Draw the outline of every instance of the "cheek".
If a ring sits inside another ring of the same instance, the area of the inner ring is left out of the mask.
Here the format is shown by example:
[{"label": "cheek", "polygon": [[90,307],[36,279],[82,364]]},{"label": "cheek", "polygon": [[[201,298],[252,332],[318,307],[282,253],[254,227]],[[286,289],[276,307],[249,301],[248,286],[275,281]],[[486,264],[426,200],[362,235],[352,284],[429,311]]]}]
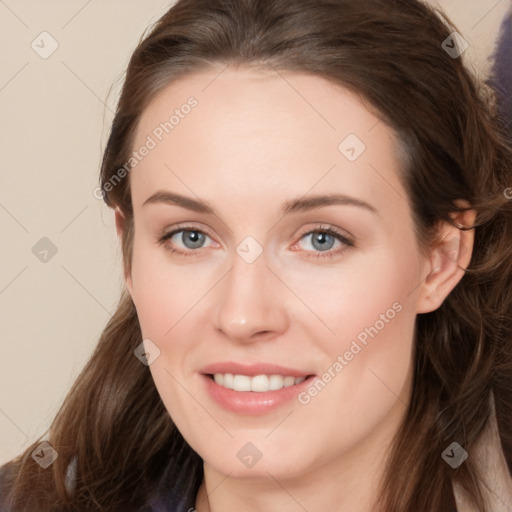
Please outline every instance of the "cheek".
[{"label": "cheek", "polygon": [[[304,315],[304,307],[289,300],[288,312],[293,315],[292,322],[308,330],[311,339],[320,340],[330,354],[349,348],[350,342],[357,337],[364,343],[370,336],[399,329],[404,317],[414,316],[414,310],[415,292],[420,282],[420,271],[419,260],[412,244],[408,255],[397,243],[371,251],[351,253],[337,265],[318,265],[295,263],[279,269],[283,280],[309,309],[312,314]],[[410,330],[410,319],[406,331]],[[403,336],[395,341],[399,342]]]},{"label": "cheek", "polygon": [[194,403],[180,385],[189,377],[189,357],[195,346],[194,333],[197,337],[197,316],[201,313],[204,302],[203,298],[211,286],[208,272],[201,273],[199,279],[197,271],[188,266],[180,266],[170,260],[169,255],[164,248],[155,248],[148,242],[139,244],[135,241],[132,265],[133,299],[136,308],[143,339],[149,339],[159,348],[160,354],[149,367],[156,386],[166,406],[172,405],[173,412],[194,408]]},{"label": "cheek", "polygon": [[184,374],[186,366],[187,355],[191,347],[189,341],[191,337],[187,335],[194,326],[194,314],[206,283],[194,283],[193,276],[179,267],[172,264],[164,248],[153,247],[149,242],[139,243],[135,242],[132,265],[133,299],[136,308],[143,339],[149,339],[157,346],[160,352],[157,358],[150,364],[149,369],[158,392],[169,413],[179,428],[186,432],[192,430],[193,426],[189,424],[189,418],[193,418],[201,415],[201,410],[186,391],[190,384]]},{"label": "cheek", "polygon": [[[344,422],[365,425],[371,417],[377,418],[385,414],[397,399],[398,395],[408,388],[412,359],[415,318],[416,289],[419,283],[419,266],[415,262],[415,252],[411,249],[408,258],[403,251],[389,250],[374,253],[365,258],[357,258],[355,265],[340,266],[338,271],[328,273],[323,269],[308,273],[309,288],[300,280],[294,281],[297,292],[331,331],[327,331],[316,319],[302,320],[298,315],[295,321],[305,329],[309,329],[310,336],[326,356],[320,380],[314,388],[310,388],[303,397],[303,403],[316,402],[313,408],[319,407],[318,412],[329,403],[343,404]],[[332,421],[336,421],[334,411]]]},{"label": "cheek", "polygon": [[337,444],[340,449],[354,444],[356,440],[365,438],[382,426],[391,434],[393,419],[397,420],[405,411],[412,379],[412,358],[415,311],[406,303],[401,306],[392,319],[375,321],[375,313],[383,311],[378,306],[367,303],[368,310],[373,309],[372,314],[368,315],[371,320],[356,327],[355,323],[351,326],[357,335],[351,336],[343,336],[339,344],[330,346],[329,362],[317,382],[312,384],[300,398],[308,417],[313,419],[313,431],[322,429],[327,439],[338,439]]},{"label": "cheek", "polygon": [[136,308],[143,336],[148,338],[162,341],[171,337],[173,328],[199,300],[204,291],[206,283],[197,279],[197,272],[194,276],[184,268],[172,263],[164,247],[152,246],[150,242],[144,240],[138,243],[136,239],[134,246],[133,259],[131,273],[132,277],[133,289],[132,297]]}]

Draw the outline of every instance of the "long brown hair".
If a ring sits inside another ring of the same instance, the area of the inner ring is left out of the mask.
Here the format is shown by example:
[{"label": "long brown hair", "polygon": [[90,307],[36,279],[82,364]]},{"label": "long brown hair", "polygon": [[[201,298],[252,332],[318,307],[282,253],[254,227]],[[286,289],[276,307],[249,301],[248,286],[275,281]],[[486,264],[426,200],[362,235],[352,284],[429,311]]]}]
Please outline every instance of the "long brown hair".
[{"label": "long brown hair", "polygon": [[[391,512],[433,512],[453,500],[452,483],[460,484],[481,511],[487,511],[480,472],[471,455],[458,469],[452,469],[440,456],[447,446],[457,441],[470,455],[491,417],[493,396],[501,443],[510,472],[512,468],[512,205],[504,191],[512,185],[512,154],[490,92],[443,45],[455,28],[447,18],[417,0],[180,0],[146,33],[131,58],[101,166],[100,184],[106,205],[120,208],[127,218],[122,244],[125,273],[132,265],[133,217],[129,177],[114,182],[133,151],[133,138],[142,112],[159,91],[183,75],[218,64],[303,72],[319,76],[356,92],[397,133],[409,160],[401,177],[411,202],[419,243],[427,250],[441,221],[451,222],[450,214],[461,209],[460,198],[476,210],[474,255],[461,281],[437,311],[417,316],[412,400],[389,457],[381,494],[382,509]],[[125,290],[114,315],[107,325],[92,356],[69,393],[50,428],[48,440],[60,455],[49,469],[43,469],[29,457],[38,440],[13,462],[16,469],[9,505],[13,511],[88,510],[137,510],[151,492],[174,451],[186,449],[190,459],[197,456],[174,426],[158,394],[148,369],[132,353],[142,340],[136,309]],[[66,471],[71,461],[77,461],[74,493],[66,492]],[[178,475],[181,469],[177,461],[170,475]]]}]

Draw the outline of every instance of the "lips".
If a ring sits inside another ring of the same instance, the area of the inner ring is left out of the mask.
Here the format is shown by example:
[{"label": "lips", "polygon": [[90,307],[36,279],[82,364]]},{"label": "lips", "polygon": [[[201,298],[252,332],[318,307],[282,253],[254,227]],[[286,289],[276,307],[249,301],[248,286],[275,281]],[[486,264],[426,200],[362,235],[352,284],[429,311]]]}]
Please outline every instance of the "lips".
[{"label": "lips", "polygon": [[201,369],[205,392],[219,405],[226,410],[236,413],[251,415],[259,415],[268,413],[290,402],[304,389],[309,385],[315,376],[313,372],[267,363],[244,364],[231,362],[223,362],[209,365]]}]

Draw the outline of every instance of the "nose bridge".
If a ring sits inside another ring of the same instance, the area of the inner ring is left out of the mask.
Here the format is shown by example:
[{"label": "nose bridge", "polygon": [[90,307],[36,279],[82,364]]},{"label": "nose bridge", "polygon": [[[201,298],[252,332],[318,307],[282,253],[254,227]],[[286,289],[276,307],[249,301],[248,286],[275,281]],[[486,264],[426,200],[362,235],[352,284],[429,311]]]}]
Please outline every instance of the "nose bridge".
[{"label": "nose bridge", "polygon": [[246,240],[237,246],[237,251],[233,258],[232,268],[218,290],[217,303],[216,327],[224,332],[228,337],[242,341],[254,341],[264,333],[268,336],[282,332],[287,327],[287,314],[284,307],[284,302],[278,281],[271,271],[267,268],[268,262],[266,255],[263,251],[258,251],[252,240]]}]

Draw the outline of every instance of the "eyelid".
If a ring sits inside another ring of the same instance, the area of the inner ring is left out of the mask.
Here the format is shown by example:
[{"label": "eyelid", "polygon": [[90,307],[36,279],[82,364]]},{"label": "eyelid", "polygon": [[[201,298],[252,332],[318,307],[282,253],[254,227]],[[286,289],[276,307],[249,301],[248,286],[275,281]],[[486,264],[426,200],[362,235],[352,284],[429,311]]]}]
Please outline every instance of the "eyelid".
[{"label": "eyelid", "polygon": [[211,235],[211,230],[206,227],[195,225],[192,223],[183,222],[172,226],[172,229],[168,230],[165,228],[161,230],[161,235],[167,235],[171,233],[183,230],[198,231],[206,234]]},{"label": "eyelid", "polygon": [[327,224],[318,223],[307,227],[300,230],[297,236],[300,240],[305,234],[310,234],[314,232],[326,232],[338,236],[347,240],[348,241],[353,242],[353,236],[344,230],[335,227]]}]

